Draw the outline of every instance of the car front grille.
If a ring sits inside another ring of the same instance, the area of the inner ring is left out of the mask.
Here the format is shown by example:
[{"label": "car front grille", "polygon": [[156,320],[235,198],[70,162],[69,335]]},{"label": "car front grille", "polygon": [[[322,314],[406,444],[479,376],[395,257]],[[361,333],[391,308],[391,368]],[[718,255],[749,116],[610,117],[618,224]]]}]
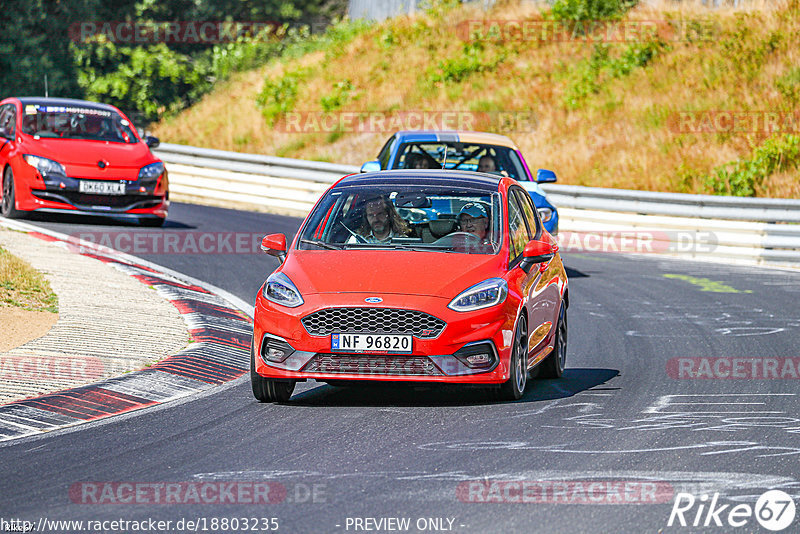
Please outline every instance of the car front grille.
[{"label": "car front grille", "polygon": [[331,354],[321,354],[314,355],[302,371],[312,373],[385,375],[406,376],[439,376],[443,374],[429,358],[422,356],[393,355]]},{"label": "car front grille", "polygon": [[328,308],[313,313],[303,318],[301,322],[310,335],[323,336],[336,332],[375,334],[410,334],[418,338],[427,339],[436,338],[442,331],[447,324],[442,320],[423,312],[411,310],[386,308]]}]

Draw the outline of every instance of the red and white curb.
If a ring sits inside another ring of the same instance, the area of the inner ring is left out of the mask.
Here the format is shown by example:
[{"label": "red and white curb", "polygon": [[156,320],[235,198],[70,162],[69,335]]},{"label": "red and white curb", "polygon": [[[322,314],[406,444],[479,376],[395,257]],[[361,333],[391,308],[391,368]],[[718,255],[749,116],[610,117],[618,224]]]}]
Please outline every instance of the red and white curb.
[{"label": "red and white curb", "polygon": [[147,368],[93,384],[24,399],[0,406],[0,442],[72,426],[156,405],[204,391],[242,376],[249,370],[249,350],[252,331],[252,306],[219,288],[141,259],[87,242],[77,242],[72,237],[16,221],[1,220],[2,225],[69,248],[76,252],[102,261],[152,287],[178,309],[186,323],[193,343],[183,350]]}]

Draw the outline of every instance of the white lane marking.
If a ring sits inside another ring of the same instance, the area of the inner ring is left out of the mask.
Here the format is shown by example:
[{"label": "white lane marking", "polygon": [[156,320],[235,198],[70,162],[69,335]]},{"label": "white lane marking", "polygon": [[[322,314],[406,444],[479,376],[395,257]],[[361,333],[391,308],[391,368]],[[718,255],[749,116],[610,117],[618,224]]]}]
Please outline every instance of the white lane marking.
[{"label": "white lane marking", "polygon": [[[734,406],[738,404],[756,404],[754,403],[744,403],[743,400],[748,400],[753,397],[767,397],[797,396],[793,393],[735,393],[731,394],[721,393],[711,393],[707,394],[675,394],[663,395],[658,398],[655,403],[644,410],[643,413],[662,414],[683,414],[690,415],[694,413],[716,413],[720,414],[737,413],[753,413],[757,414],[770,413],[785,413],[783,412],[752,410],[745,412],[733,412],[729,410],[723,410],[704,412],[689,411],[683,410],[669,411],[669,407],[691,404],[707,404],[727,406]],[[727,402],[719,403],[710,401],[720,399],[725,398],[731,399]],[[679,402],[686,400],[695,399],[693,402]],[[704,398],[710,398],[708,402],[703,401]],[[746,399],[736,400],[740,397],[744,397]],[[764,401],[757,404],[766,404]]]},{"label": "white lane marking", "polygon": [[725,450],[711,450],[699,453],[705,456],[723,454],[734,452],[738,453],[752,450],[771,451],[783,451],[769,454],[758,455],[757,458],[762,458],[778,456],[800,455],[800,448],[763,445],[757,442],[749,441],[710,441],[708,442],[662,447],[611,450],[607,449],[579,449],[569,448],[567,444],[535,445],[525,442],[436,442],[417,446],[423,450],[441,452],[473,452],[495,450],[532,450],[551,453],[590,455],[613,455],[646,454],[652,453],[722,448]]}]

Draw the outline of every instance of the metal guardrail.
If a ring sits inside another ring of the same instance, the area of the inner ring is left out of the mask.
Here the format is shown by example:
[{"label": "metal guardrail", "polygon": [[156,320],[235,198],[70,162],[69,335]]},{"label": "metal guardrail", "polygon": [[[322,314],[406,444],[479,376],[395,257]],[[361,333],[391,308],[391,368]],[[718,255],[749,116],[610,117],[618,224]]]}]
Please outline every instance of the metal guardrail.
[{"label": "metal guardrail", "polygon": [[583,209],[601,209],[609,211],[631,212],[653,215],[664,215],[696,217],[704,218],[772,222],[789,222],[800,223],[800,200],[720,196],[654,192],[549,184],[543,186],[552,202],[558,206]]},{"label": "metal guardrail", "polygon": [[[568,250],[575,235],[609,237],[627,236],[644,245],[651,243],[659,253],[701,259],[800,266],[800,223],[800,209],[800,200],[750,198],[651,192],[551,184],[544,184],[549,200],[559,208],[560,230]],[[240,153],[164,143],[154,151],[169,166],[171,195],[176,199],[184,198],[219,204],[246,206],[304,216],[328,187],[344,175],[359,172],[359,167],[346,165]],[[584,245],[592,240],[584,237]]]}]

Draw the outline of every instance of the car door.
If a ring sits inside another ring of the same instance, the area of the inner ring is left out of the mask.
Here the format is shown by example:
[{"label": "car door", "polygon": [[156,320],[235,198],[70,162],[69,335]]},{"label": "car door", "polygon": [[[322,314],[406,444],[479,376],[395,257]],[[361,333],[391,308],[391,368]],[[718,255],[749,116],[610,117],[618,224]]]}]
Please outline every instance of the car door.
[{"label": "car door", "polygon": [[[529,365],[533,364],[548,353],[547,347],[552,345],[558,314],[558,307],[560,303],[560,292],[558,279],[553,277],[553,270],[548,268],[542,271],[535,265],[530,269],[525,285],[526,304],[529,320],[528,329],[529,339],[528,343],[530,360]],[[516,201],[527,232],[525,243],[534,239],[540,239],[543,234],[541,223],[530,196],[522,189],[514,186],[510,191]]]}]

